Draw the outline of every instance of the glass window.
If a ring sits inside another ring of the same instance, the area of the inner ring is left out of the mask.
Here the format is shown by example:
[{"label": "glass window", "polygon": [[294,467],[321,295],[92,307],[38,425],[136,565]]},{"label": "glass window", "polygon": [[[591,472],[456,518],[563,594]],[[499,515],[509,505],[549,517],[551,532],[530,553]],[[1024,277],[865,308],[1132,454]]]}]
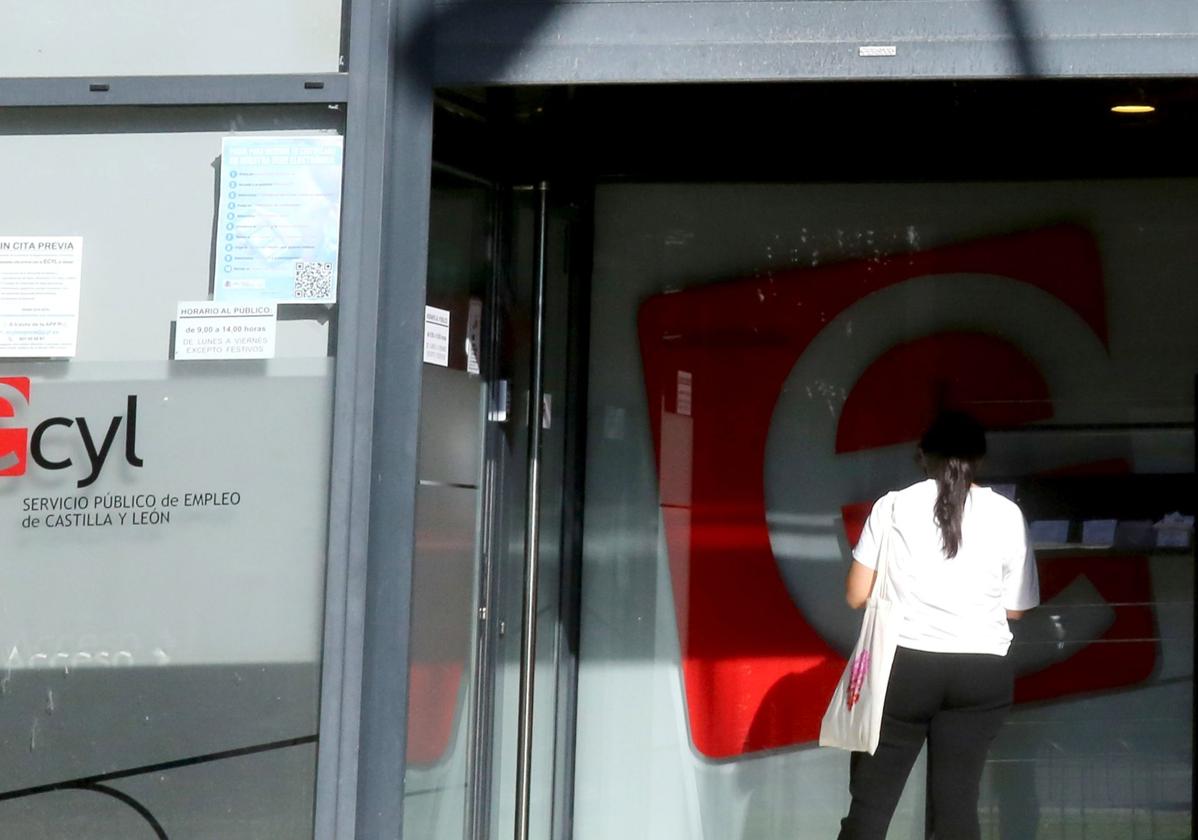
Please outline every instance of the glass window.
[{"label": "glass window", "polygon": [[[13,836],[153,837],[156,824],[170,837],[311,837],[324,587],[332,405],[334,305],[280,305],[273,358],[176,359],[178,303],[210,300],[225,238],[222,139],[230,137],[330,137],[341,132],[340,114],[323,108],[15,112],[0,135],[0,175],[7,199],[0,207],[0,245],[19,237],[71,243],[81,257],[76,351],[0,359],[0,401],[5,469],[0,475],[0,527],[7,592],[0,615],[4,788],[0,819]],[[1,266],[5,314],[41,294],[58,263],[17,283],[11,260]],[[278,200],[273,224],[238,217],[233,231],[263,255],[280,240],[259,241],[263,232],[303,222]],[[265,328],[261,322],[230,323],[218,318],[204,323],[247,336]],[[5,316],[9,339],[20,326]]]},{"label": "glass window", "polygon": [[[1198,235],[1198,181],[1191,178],[1004,183],[744,184],[611,184],[597,190],[578,728],[575,831],[589,837],[828,838],[847,809],[848,754],[816,747],[819,722],[861,621],[842,600],[848,553],[874,498],[921,479],[913,458],[915,441],[939,404],[968,408],[992,429],[983,480],[1015,498],[1032,524],[1044,604],[1021,621],[1011,653],[1017,669],[1016,704],[990,755],[980,806],[986,837],[1078,836],[1116,830],[1128,836],[1185,837],[1190,833],[1193,687],[1193,482]],[[909,780],[890,837],[923,835],[923,759]]]},{"label": "glass window", "polygon": [[270,0],[248,4],[229,0],[199,3],[141,3],[130,0],[48,5],[0,0],[0,17],[5,23],[0,33],[0,77],[36,77],[235,74],[336,72],[341,69],[342,0]]}]

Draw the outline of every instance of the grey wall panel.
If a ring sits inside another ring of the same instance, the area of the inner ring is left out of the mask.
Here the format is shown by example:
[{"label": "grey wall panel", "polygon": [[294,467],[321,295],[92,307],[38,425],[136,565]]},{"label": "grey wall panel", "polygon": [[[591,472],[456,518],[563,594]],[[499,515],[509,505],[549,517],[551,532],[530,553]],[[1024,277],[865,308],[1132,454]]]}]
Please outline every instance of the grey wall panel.
[{"label": "grey wall panel", "polygon": [[[436,81],[442,85],[491,82],[506,84],[750,80],[756,79],[1005,77],[1015,75],[1078,76],[1190,75],[1198,72],[1198,5],[1176,0],[1154,0],[1132,4],[1109,0],[1082,3],[1005,0],[860,0],[856,2],[728,2],[722,0],[652,3],[635,0],[583,0],[563,3],[444,2],[436,7]],[[861,56],[860,47],[894,46],[894,56]]]},{"label": "grey wall panel", "polygon": [[226,0],[198,3],[178,1],[108,0],[97,2],[22,3],[17,0],[0,0],[0,76],[37,77],[93,75],[332,72],[339,69],[342,9],[339,0],[260,0],[250,3]]}]

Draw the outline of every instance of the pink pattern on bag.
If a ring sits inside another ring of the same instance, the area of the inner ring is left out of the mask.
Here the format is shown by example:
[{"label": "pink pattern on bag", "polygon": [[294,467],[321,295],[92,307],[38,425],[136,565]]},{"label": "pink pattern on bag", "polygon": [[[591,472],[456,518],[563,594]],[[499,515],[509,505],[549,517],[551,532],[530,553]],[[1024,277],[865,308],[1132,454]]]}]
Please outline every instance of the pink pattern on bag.
[{"label": "pink pattern on bag", "polygon": [[847,706],[850,711],[860,699],[861,688],[867,675],[870,658],[869,650],[863,650],[853,662],[847,694]]}]

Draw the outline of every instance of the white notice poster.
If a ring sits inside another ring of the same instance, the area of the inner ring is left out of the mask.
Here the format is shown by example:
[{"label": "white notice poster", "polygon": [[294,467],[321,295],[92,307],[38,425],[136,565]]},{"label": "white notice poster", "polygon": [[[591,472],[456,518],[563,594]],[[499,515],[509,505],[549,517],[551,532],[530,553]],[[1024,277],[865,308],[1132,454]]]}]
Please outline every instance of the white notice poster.
[{"label": "white notice poster", "polygon": [[450,311],[426,305],[425,334],[423,358],[423,362],[447,367],[449,363],[450,331]]},{"label": "white notice poster", "polygon": [[32,357],[61,358],[75,356],[78,329],[82,250],[82,237],[66,236],[0,236],[0,357]]},{"label": "white notice poster", "polygon": [[236,304],[204,301],[178,303],[174,345],[174,358],[178,360],[191,359],[266,359],[274,357],[276,342],[277,306],[274,302]]}]

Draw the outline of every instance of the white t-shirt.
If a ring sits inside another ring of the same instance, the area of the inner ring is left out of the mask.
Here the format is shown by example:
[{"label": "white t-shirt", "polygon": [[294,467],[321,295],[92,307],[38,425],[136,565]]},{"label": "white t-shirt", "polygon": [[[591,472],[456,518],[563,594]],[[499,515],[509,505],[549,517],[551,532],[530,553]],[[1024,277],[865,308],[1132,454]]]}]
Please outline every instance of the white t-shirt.
[{"label": "white t-shirt", "polygon": [[854,560],[876,570],[880,543],[885,528],[891,527],[888,575],[892,596],[905,611],[898,645],[930,652],[1006,654],[1012,639],[1005,610],[1026,610],[1039,604],[1039,588],[1034,555],[1028,542],[1026,525],[1018,505],[990,489],[976,486],[971,489],[964,508],[961,545],[956,556],[950,559],[944,555],[940,530],[932,515],[937,494],[937,483],[931,478],[882,497],[874,506],[853,553]]}]

